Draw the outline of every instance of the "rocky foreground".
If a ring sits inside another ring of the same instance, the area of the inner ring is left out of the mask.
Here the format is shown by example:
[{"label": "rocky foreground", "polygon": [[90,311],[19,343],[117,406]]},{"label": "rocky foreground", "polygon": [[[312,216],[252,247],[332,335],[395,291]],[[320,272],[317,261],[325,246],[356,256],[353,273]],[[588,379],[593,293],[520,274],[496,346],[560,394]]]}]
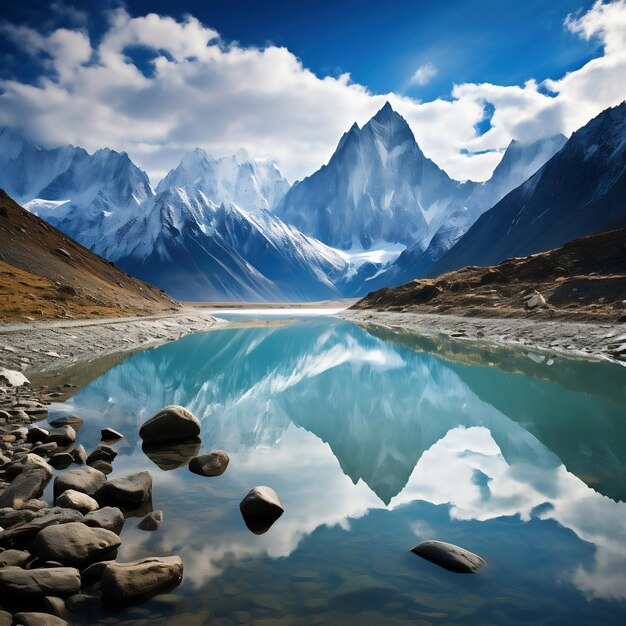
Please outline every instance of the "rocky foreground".
[{"label": "rocky foreground", "polygon": [[[153,509],[152,495],[153,477],[150,471],[110,476],[117,453],[114,445],[125,437],[113,428],[102,428],[100,444],[89,453],[79,442],[79,433],[84,421],[77,415],[68,415],[49,420],[47,404],[64,394],[64,387],[43,387],[32,390],[22,372],[3,370],[0,381],[0,626],[62,626],[72,621],[72,614],[140,603],[177,587],[183,579],[183,562],[178,555],[151,556],[131,562],[118,562],[116,557],[122,529],[131,517],[140,518],[137,528],[149,532],[158,531],[164,521],[162,511]],[[184,446],[186,442],[199,443],[200,423],[194,415],[181,406],[164,407],[140,427],[145,454],[156,451],[162,460],[170,445]],[[241,502],[241,512],[248,529],[257,534],[265,533],[284,512],[278,496],[270,487],[254,487]],[[220,449],[185,460],[193,473],[209,477],[221,476],[229,464],[228,454]],[[42,497],[50,480],[53,484],[53,504],[49,505]],[[191,445],[197,454],[200,445]]]}]

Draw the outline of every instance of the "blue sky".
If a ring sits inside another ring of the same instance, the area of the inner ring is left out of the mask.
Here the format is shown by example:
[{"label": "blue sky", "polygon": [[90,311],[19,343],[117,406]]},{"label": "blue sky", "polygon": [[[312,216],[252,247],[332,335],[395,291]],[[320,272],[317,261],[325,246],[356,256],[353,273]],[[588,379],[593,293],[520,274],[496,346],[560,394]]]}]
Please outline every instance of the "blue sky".
[{"label": "blue sky", "polygon": [[[587,0],[527,0],[523,3],[501,0],[431,0],[390,2],[309,0],[252,2],[133,0],[52,1],[6,2],[1,10],[0,63],[0,125],[16,126],[44,144],[73,141],[93,150],[104,143],[127,151],[157,178],[195,142],[219,155],[243,146],[258,157],[275,159],[291,180],[311,172],[328,159],[340,136],[355,121],[362,125],[387,99],[407,118],[423,151],[456,178],[486,179],[511,138],[530,141],[557,132],[570,133],[598,112],[626,96],[622,82],[625,0],[594,4]],[[102,41],[108,42],[108,56],[103,54]]]},{"label": "blue sky", "polygon": [[[378,0],[319,0],[277,1],[239,0],[235,2],[210,1],[128,0],[124,4],[131,15],[139,16],[151,12],[183,18],[185,14],[193,15],[209,26],[218,30],[224,39],[247,45],[263,46],[269,43],[286,47],[320,76],[349,72],[354,80],[379,93],[393,91],[425,100],[448,96],[454,83],[481,82],[516,84],[533,77],[540,80],[578,68],[598,54],[598,41],[585,41],[563,28],[563,18],[570,13],[587,10],[593,4],[588,0],[527,0],[523,2],[507,0],[408,0],[383,3]],[[51,2],[12,3],[3,9],[4,18],[12,22],[36,26],[49,21],[71,25],[71,15],[62,16]],[[92,33],[102,32],[105,9],[123,3],[95,1],[63,4],[83,9],[90,7],[90,29]],[[418,67],[431,65],[437,72],[425,85],[409,81]],[[30,76],[22,58],[10,68],[14,76]],[[5,53],[15,47],[5,40],[0,49]]]}]

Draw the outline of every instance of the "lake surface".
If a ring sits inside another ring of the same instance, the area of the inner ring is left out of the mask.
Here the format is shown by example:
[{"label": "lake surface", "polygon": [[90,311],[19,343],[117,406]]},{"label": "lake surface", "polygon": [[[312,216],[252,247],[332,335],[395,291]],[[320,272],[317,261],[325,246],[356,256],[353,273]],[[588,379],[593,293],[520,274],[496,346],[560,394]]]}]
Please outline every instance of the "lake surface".
[{"label": "lake surface", "polygon": [[[74,412],[86,418],[78,439],[90,450],[99,442],[99,428],[110,425],[124,433],[112,475],[149,468],[154,475],[153,508],[164,510],[165,520],[160,530],[151,534],[134,529],[137,520],[126,521],[119,561],[154,555],[181,554],[185,568],[184,581],[174,592],[123,612],[83,616],[83,623],[186,624],[359,624],[626,624],[626,369],[617,365],[585,362],[374,329],[366,330],[336,319],[314,318],[282,326],[229,329],[188,336],[176,342],[130,356],[86,385],[65,403],[53,405],[52,416]],[[179,403],[194,412],[202,422],[201,446],[184,446],[177,455],[147,457],[138,438],[139,425],[160,407]],[[487,566],[472,576],[450,573],[408,552],[424,539],[438,539],[460,545],[486,558]],[[267,484],[278,492],[286,512],[265,535],[251,534],[237,508],[249,488]],[[232,459],[226,473],[216,478],[199,477],[176,465],[199,450],[225,449]]]}]

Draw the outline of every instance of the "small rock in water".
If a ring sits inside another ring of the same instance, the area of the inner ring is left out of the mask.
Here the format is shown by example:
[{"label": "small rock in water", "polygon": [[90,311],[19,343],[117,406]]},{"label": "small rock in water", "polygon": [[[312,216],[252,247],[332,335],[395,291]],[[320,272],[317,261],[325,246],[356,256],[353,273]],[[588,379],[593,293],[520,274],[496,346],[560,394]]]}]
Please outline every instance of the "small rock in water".
[{"label": "small rock in water", "polygon": [[137,524],[137,528],[142,530],[149,531],[154,531],[159,529],[163,521],[163,512],[159,510],[152,512],[148,514]]},{"label": "small rock in water", "polygon": [[200,433],[200,422],[191,412],[182,407],[171,405],[163,408],[150,418],[141,426],[139,434],[145,443],[156,443],[178,441],[197,437]]},{"label": "small rock in water", "polygon": [[104,460],[108,462],[112,462],[116,457],[118,453],[111,447],[104,444],[100,444],[87,458],[87,464],[92,465],[93,462],[100,460]]},{"label": "small rock in water", "polygon": [[33,426],[35,427],[30,428],[26,437],[26,441],[32,443],[37,443],[45,441],[49,435],[49,431],[37,426]]},{"label": "small rock in water", "polygon": [[81,417],[74,415],[65,415],[67,416],[62,416],[49,421],[50,425],[56,428],[64,426],[71,426],[75,430],[79,430],[83,425],[83,420]]},{"label": "small rock in water", "polygon": [[204,476],[218,476],[224,473],[229,463],[229,456],[224,450],[217,450],[206,454],[194,457],[189,463],[189,470],[194,473]]},{"label": "small rock in water", "polygon": [[107,598],[123,603],[129,603],[146,600],[153,596],[166,591],[170,591],[181,583],[183,574],[183,564],[180,556],[171,556],[167,557],[152,557],[129,563],[122,563],[112,562],[106,568],[100,580],[100,585],[102,592]]},{"label": "small rock in water", "polygon": [[283,513],[284,509],[277,494],[272,488],[265,486],[260,486],[252,489],[240,503],[240,509],[245,523],[249,530],[255,534],[263,534],[269,530],[274,523]]},{"label": "small rock in water", "polygon": [[450,571],[461,573],[472,573],[485,564],[485,561],[477,555],[465,549],[455,545],[444,542],[433,540],[428,540],[417,545],[410,550],[415,554]]},{"label": "small rock in water", "polygon": [[124,435],[113,429],[109,428],[101,429],[101,439],[104,441],[115,441],[124,438]]},{"label": "small rock in water", "polygon": [[100,507],[95,499],[88,495],[71,489],[68,489],[58,496],[55,501],[55,505],[60,507],[67,508],[79,511],[84,514],[97,510]]}]

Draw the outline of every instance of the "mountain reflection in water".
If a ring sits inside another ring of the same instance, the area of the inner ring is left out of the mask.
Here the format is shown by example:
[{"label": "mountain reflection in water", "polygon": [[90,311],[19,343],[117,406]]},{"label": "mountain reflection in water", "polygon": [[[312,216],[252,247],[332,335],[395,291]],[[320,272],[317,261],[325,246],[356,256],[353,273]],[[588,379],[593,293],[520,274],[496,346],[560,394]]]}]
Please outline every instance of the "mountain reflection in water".
[{"label": "mountain reflection in water", "polygon": [[[185,581],[180,591],[195,612],[209,605],[213,615],[228,621],[239,608],[255,618],[298,615],[297,623],[352,623],[353,618],[372,623],[401,623],[417,619],[415,613],[441,613],[441,617],[420,617],[434,622],[463,618],[466,623],[533,623],[548,609],[559,623],[617,623],[624,615],[626,595],[625,370],[618,366],[474,347],[373,328],[369,332],[344,321],[321,319],[284,326],[226,330],[193,336],[125,359],[56,409],[60,412],[77,412],[86,418],[81,437],[94,446],[105,423],[127,435],[114,466],[116,472],[145,467],[155,473],[155,507],[165,510],[166,524],[149,538],[130,530],[121,550],[122,560],[160,551],[180,553],[185,563]],[[166,404],[182,404],[194,412],[202,422],[202,450],[225,449],[232,459],[226,474],[214,480],[195,476],[177,462],[154,463],[143,453],[137,435],[140,422]],[[431,537],[458,543],[488,559],[486,573],[460,581],[406,554],[415,543]],[[254,484],[270,484],[278,493],[287,511],[267,534],[255,537],[245,528],[238,511],[238,501]],[[289,591],[268,590],[265,576],[286,581]],[[371,607],[363,599],[381,596]],[[485,594],[501,599],[486,604]],[[308,591],[303,602],[297,589]],[[505,621],[497,611],[511,613]]]}]

